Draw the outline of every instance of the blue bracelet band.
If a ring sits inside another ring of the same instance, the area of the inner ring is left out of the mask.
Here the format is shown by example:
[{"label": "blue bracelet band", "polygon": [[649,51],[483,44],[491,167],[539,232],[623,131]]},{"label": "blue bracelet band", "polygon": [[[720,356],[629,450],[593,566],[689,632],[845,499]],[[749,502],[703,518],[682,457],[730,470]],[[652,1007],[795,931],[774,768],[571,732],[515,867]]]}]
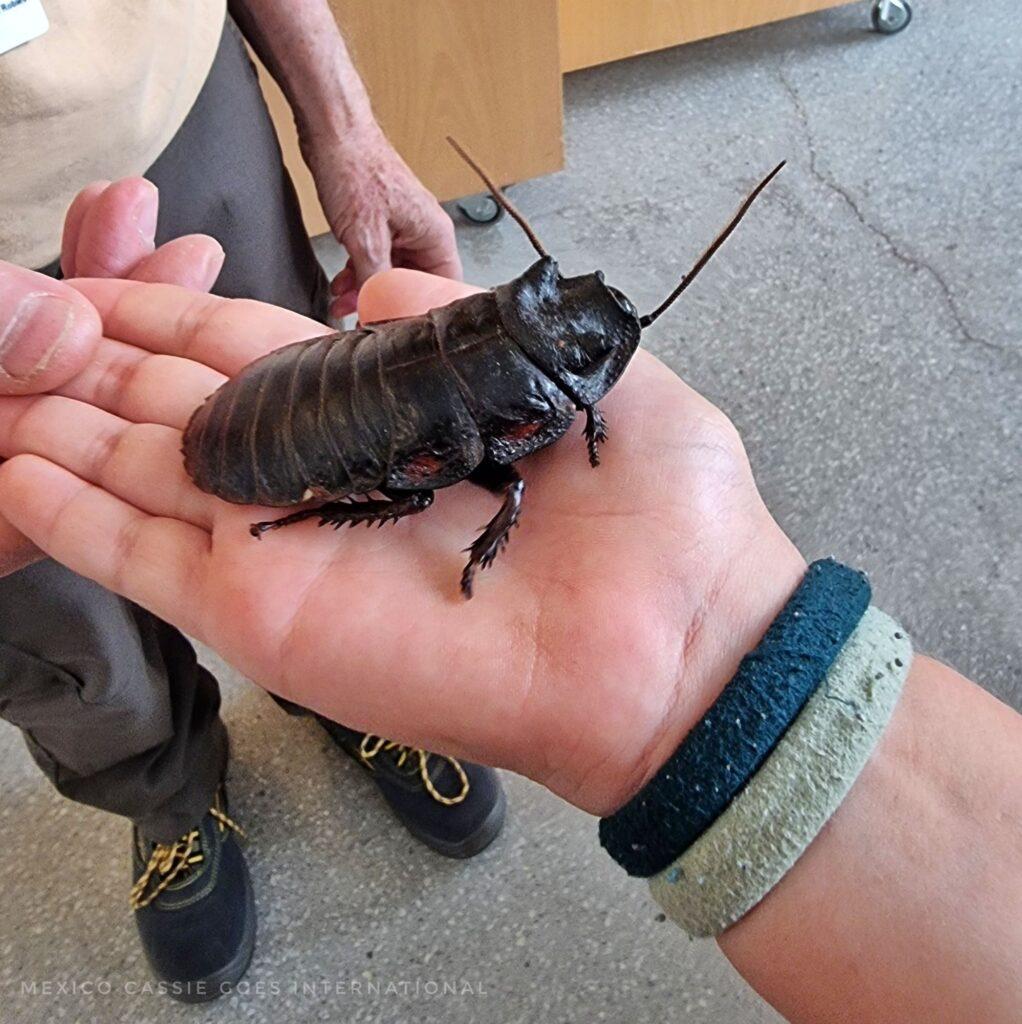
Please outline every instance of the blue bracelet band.
[{"label": "blue bracelet band", "polygon": [[863,574],[829,559],[813,563],[788,603],[768,629],[761,643],[742,660],[737,672],[716,701],[649,783],[616,813],[600,821],[600,841],[610,854],[633,876],[649,877],[664,869],[691,845],[718,817],[764,761],[824,677],[869,605],[872,590]]}]

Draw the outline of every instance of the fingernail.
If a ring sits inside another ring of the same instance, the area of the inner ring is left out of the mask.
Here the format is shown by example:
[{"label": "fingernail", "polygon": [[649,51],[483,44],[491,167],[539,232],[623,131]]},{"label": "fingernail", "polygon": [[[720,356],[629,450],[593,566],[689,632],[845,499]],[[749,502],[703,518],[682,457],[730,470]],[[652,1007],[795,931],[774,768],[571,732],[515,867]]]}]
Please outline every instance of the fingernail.
[{"label": "fingernail", "polygon": [[41,293],[35,293],[23,297],[0,334],[0,372],[10,378],[21,381],[27,381],[47,367],[63,343],[74,320],[75,308],[72,303],[62,297]]},{"label": "fingernail", "polygon": [[158,213],[158,193],[156,187],[146,181],[147,187],[144,194],[136,203],[133,210],[133,219],[139,232],[145,241],[152,244],[155,236]]},{"label": "fingernail", "polygon": [[203,258],[202,277],[204,280],[209,278],[218,276],[224,261],[224,250],[219,246],[215,249],[207,246],[205,250]]}]

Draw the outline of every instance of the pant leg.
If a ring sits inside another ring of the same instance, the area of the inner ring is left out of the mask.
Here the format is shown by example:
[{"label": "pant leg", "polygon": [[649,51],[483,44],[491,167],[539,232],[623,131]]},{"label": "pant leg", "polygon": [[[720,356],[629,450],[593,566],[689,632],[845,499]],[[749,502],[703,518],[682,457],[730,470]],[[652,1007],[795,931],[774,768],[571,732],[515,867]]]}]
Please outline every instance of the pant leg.
[{"label": "pant leg", "polygon": [[148,837],[165,842],[177,838],[203,815],[223,774],[227,757],[227,733],[218,715],[220,700],[215,679],[197,664],[193,650],[181,634],[144,611],[53,562],[45,561],[0,580],[0,716],[21,728],[33,756],[62,795],[134,819]]},{"label": "pant leg", "polygon": [[329,298],[328,282],[317,261],[303,224],[297,196],[283,161],[276,134],[252,64],[235,23],[228,19],[212,71],[181,129],[145,175],[161,190],[157,244],[184,234],[199,232],[213,236],[225,247],[226,263],[212,291],[222,296],[251,298],[281,306],[325,322]]},{"label": "pant leg", "polygon": [[[169,841],[184,833],[208,807],[228,757],[226,731],[218,716],[219,695],[215,679],[198,665],[189,642],[177,631],[146,612],[50,561],[0,579],[0,716],[20,727],[37,762],[65,796],[133,818],[150,838]],[[213,290],[220,295],[257,297],[323,320],[326,315],[328,287],[303,228],[298,206],[254,72],[236,28],[228,21],[210,76],[182,127],[147,175],[161,190],[158,242],[190,232],[212,233],[224,246],[229,258]]]}]

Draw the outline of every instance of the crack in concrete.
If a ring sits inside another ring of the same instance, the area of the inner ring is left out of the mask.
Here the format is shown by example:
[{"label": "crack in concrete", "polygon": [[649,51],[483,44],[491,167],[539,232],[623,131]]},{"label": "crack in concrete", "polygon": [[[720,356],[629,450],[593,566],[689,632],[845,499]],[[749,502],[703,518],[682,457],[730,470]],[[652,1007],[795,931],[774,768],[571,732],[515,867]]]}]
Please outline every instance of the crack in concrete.
[{"label": "crack in concrete", "polygon": [[820,170],[815,143],[806,107],[801,94],[786,74],[784,67],[779,65],[776,70],[778,79],[791,100],[803,134],[809,159],[808,168],[812,177],[823,186],[841,198],[864,228],[881,241],[896,260],[913,271],[926,273],[937,286],[942,295],[950,316],[960,334],[966,341],[1003,354],[1015,354],[1013,350],[974,333],[967,325],[947,281],[934,266],[910,253],[881,226],[874,223],[865,216],[856,198],[846,187]]}]

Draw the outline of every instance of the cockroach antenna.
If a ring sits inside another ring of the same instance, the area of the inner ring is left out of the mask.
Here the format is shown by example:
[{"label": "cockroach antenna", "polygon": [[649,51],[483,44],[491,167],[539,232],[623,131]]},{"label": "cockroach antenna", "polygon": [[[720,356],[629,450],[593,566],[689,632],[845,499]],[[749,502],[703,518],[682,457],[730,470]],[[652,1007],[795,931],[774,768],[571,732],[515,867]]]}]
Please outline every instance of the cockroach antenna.
[{"label": "cockroach antenna", "polygon": [[448,135],[446,140],[458,154],[479,177],[484,183],[496,202],[518,223],[539,255],[544,258],[549,255],[525,218],[504,194],[492,179],[453,137]]},{"label": "cockroach antenna", "polygon": [[697,276],[738,225],[758,196],[785,165],[786,161],[782,161],[763,179],[747,197],[731,220],[699,258],[695,264],[671,293],[655,310],[639,318],[640,325],[644,329],[649,326],[674,303]]}]

